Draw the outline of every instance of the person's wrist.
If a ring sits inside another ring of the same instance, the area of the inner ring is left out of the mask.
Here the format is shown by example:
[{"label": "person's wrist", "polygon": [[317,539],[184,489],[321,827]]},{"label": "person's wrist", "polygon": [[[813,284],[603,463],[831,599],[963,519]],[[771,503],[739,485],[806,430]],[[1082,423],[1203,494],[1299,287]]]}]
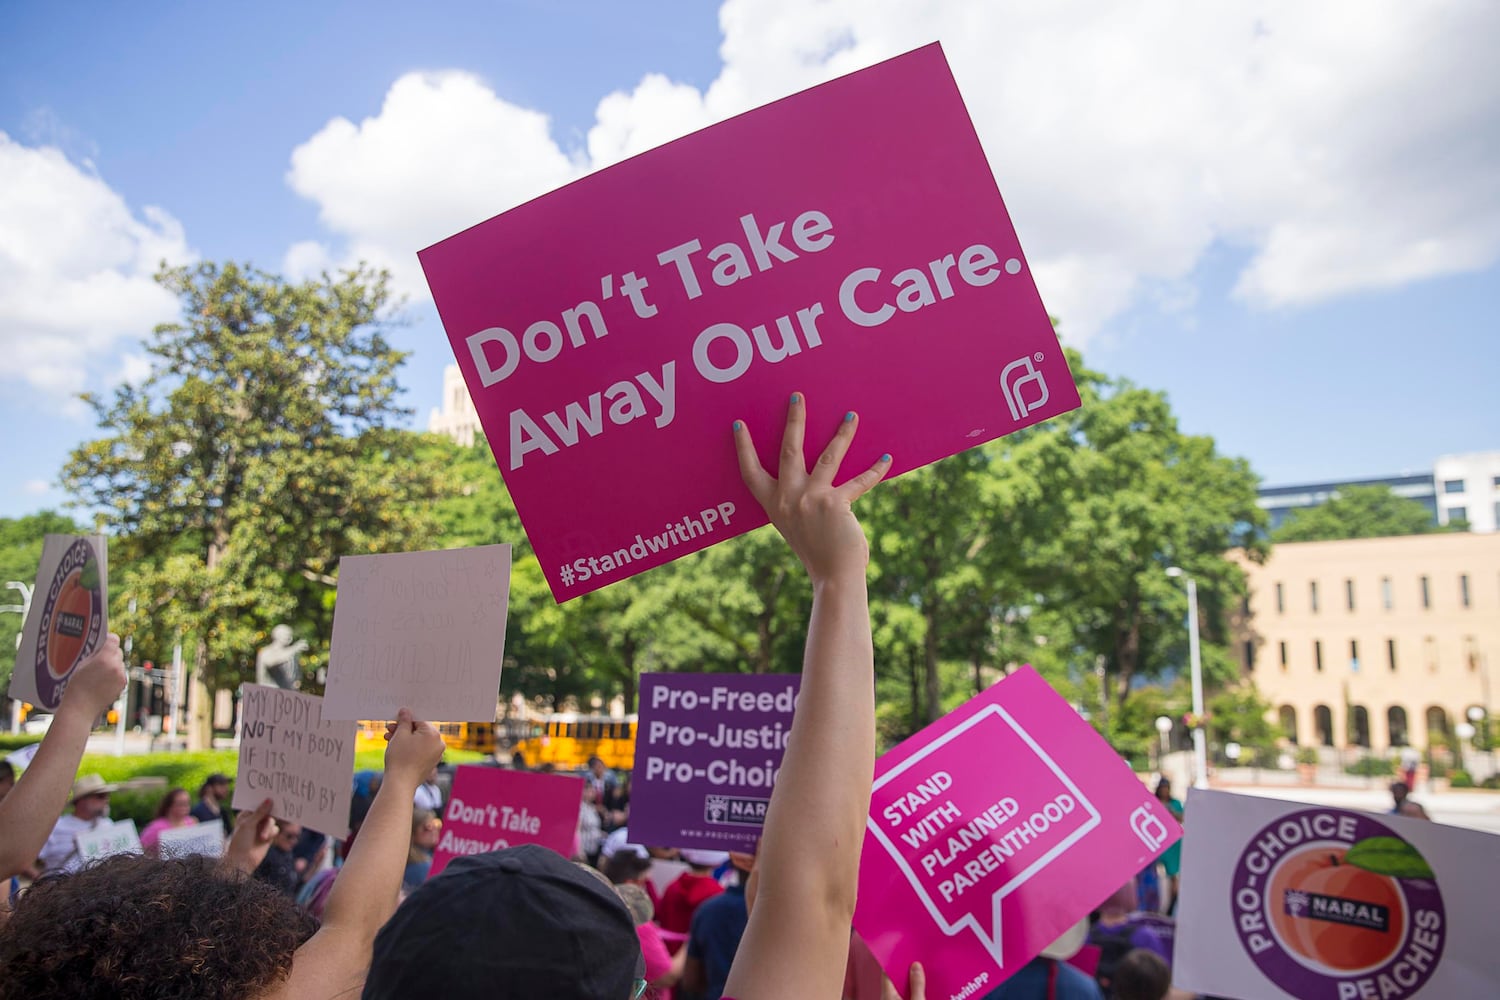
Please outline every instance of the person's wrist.
[{"label": "person's wrist", "polygon": [[65,696],[62,702],[54,713],[53,727],[61,723],[82,725],[86,730],[92,728],[93,721],[106,709],[102,708],[97,709],[79,699],[71,699]]}]

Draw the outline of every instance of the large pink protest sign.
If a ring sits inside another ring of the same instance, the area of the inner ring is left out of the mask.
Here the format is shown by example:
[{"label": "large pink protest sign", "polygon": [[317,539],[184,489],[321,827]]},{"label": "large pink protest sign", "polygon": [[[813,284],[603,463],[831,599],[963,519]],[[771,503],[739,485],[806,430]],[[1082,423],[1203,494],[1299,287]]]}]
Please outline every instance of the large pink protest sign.
[{"label": "large pink protest sign", "polygon": [[1077,407],[1075,386],[942,49],[931,45],[721,123],[572,183],[420,252],[422,266],[489,442],[555,597],[564,601],[765,524],[766,518],[740,480],[730,433],[734,419],[748,421],[765,464],[774,470],[787,398],[800,389],[809,399],[808,455],[814,458],[848,410],[858,410],[862,425],[844,470],[850,476],[889,452],[898,475]]},{"label": "large pink protest sign", "polygon": [[454,857],[478,854],[525,844],[539,844],[571,857],[584,789],[579,778],[468,765],[456,769],[451,795],[443,814],[443,830],[434,854],[430,875],[437,875]]},{"label": "large pink protest sign", "polygon": [[1034,671],[1026,667],[879,758],[861,864],[855,927],[896,983],[904,984],[910,963],[922,960],[928,973],[928,996],[980,996],[1021,968],[1179,837],[1181,829],[1105,741]]}]

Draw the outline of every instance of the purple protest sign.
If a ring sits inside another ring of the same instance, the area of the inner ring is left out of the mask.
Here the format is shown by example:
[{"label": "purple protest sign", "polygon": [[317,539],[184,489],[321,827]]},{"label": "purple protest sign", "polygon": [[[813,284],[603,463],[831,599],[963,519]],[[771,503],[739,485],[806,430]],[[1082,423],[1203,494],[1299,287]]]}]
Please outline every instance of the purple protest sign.
[{"label": "purple protest sign", "polygon": [[792,723],[801,677],[796,675],[710,675],[646,674],[641,677],[639,718],[632,788],[630,832],[632,841],[653,845],[730,850],[751,850],[760,834],[775,778],[780,769]]}]

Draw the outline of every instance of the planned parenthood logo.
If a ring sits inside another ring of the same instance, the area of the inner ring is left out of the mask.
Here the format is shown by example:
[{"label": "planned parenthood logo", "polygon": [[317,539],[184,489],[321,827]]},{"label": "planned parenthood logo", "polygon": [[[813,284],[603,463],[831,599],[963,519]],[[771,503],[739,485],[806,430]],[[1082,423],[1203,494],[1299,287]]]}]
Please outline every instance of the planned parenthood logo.
[{"label": "planned parenthood logo", "polygon": [[[1002,370],[999,380],[1003,394],[1012,417],[1018,422],[1046,404],[1050,396],[1048,386],[1043,375],[1035,366],[1034,362],[1040,363],[1044,356],[1039,352],[1033,356],[1023,357],[1011,362]],[[1023,390],[1032,386],[1036,395],[1029,400]]]},{"label": "planned parenthood logo", "polygon": [[760,827],[764,822],[770,798],[754,798],[717,795],[705,796],[704,817],[705,822],[721,825]]}]

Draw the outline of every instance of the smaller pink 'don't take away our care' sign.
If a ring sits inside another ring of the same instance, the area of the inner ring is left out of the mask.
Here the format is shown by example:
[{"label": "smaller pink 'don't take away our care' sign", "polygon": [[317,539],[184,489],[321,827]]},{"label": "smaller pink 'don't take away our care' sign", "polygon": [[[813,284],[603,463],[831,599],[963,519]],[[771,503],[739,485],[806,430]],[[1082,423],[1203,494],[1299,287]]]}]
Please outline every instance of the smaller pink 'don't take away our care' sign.
[{"label": "smaller pink 'don't take away our care' sign", "polygon": [[895,476],[1076,408],[1077,391],[942,48],[933,44],[754,110],[600,171],[436,244],[418,255],[484,430],[553,594],[563,602],[763,525],[767,519],[740,479],[730,431],[734,419],[747,421],[765,465],[774,470],[788,398],[796,390],[808,397],[807,453],[814,459],[847,411],[859,412],[860,431],[841,473],[851,477],[889,452]]}]

